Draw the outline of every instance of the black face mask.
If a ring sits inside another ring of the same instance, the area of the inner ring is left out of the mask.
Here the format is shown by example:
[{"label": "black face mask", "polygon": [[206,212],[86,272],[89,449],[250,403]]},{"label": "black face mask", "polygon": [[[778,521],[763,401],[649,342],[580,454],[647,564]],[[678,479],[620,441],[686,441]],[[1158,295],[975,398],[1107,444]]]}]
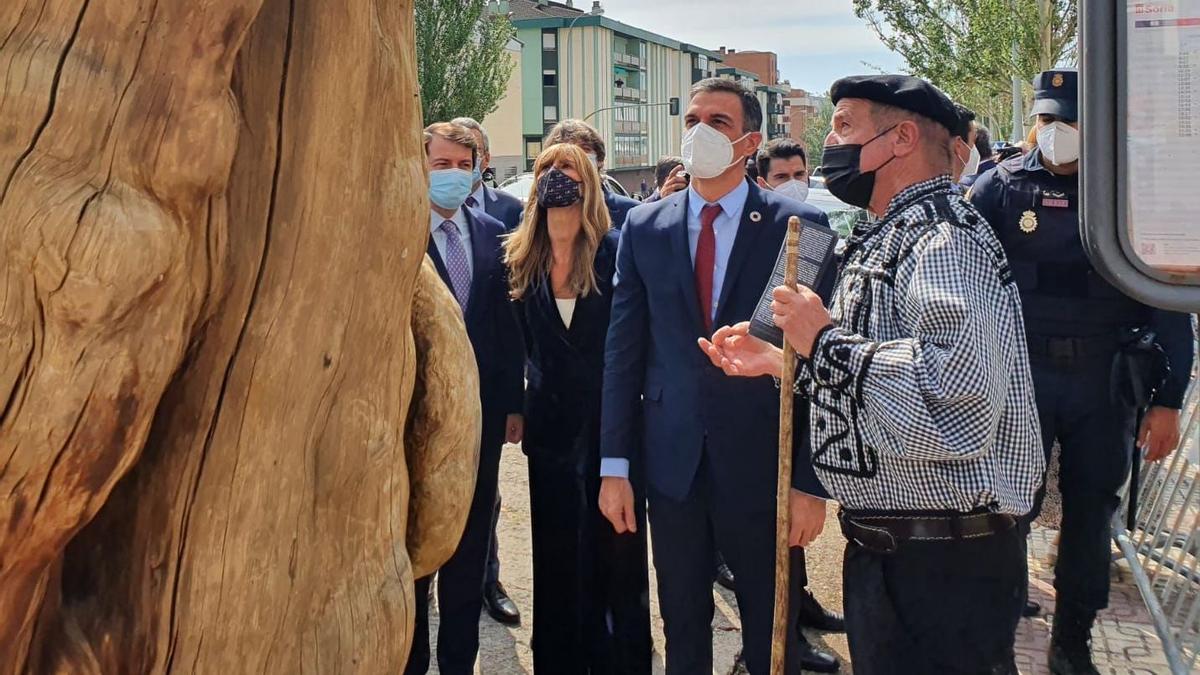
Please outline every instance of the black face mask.
[{"label": "black face mask", "polygon": [[853,206],[868,209],[873,194],[876,172],[896,158],[894,156],[875,169],[867,172],[862,172],[860,165],[862,148],[893,130],[894,126],[885,130],[863,144],[844,144],[825,146],[823,155],[822,168],[827,190],[838,199]]},{"label": "black face mask", "polygon": [[581,200],[580,184],[557,168],[550,168],[539,177],[537,185],[537,195],[538,205],[544,208],[562,208],[572,206]]}]

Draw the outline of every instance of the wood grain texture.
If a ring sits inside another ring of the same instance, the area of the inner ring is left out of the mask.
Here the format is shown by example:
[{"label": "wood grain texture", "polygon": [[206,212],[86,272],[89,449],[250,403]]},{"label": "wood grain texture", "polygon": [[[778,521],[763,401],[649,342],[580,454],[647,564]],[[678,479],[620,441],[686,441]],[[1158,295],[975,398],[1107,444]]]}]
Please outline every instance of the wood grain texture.
[{"label": "wood grain texture", "polygon": [[[465,526],[467,512],[473,498],[482,420],[479,408],[479,384],[474,356],[456,301],[427,258],[422,268],[413,302],[414,343],[419,356],[414,397],[407,432],[408,463],[411,479],[411,510],[408,521],[409,554],[416,579],[434,572],[453,552]],[[464,386],[462,375],[464,361],[472,381]],[[468,458],[461,448],[473,449]],[[463,475],[466,468],[470,468],[470,475]]]},{"label": "wood grain texture", "polygon": [[[788,632],[787,622],[790,584],[790,554],[789,539],[791,523],[790,498],[793,468],[792,464],[794,433],[794,400],[793,384],[795,380],[796,358],[794,347],[785,339],[783,343],[783,364],[780,380],[780,392],[776,506],[775,568],[774,607],[770,673],[774,675],[781,675],[785,673]],[[785,243],[786,249],[784,283],[789,289],[796,290],[801,221],[793,215],[789,220]]]},{"label": "wood grain texture", "polygon": [[453,550],[465,521],[477,463],[479,401],[460,394],[479,386],[462,322],[436,276],[420,272],[429,230],[410,1],[331,3],[314,0],[11,0],[0,7],[0,148],[0,394],[6,402],[0,422],[0,672],[394,673],[402,670],[411,636],[413,557],[432,570]]}]

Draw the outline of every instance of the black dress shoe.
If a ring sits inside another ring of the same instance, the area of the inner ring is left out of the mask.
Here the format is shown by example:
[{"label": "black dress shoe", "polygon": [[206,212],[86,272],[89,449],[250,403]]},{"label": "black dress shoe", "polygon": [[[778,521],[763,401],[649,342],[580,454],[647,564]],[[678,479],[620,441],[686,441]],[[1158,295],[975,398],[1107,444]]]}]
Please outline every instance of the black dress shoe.
[{"label": "black dress shoe", "polygon": [[801,637],[800,654],[801,670],[819,673],[834,673],[838,672],[840,665],[836,657],[818,649],[806,640]]},{"label": "black dress shoe", "polygon": [[801,626],[824,632],[839,633],[844,633],[846,629],[843,615],[823,608],[811,592],[806,589],[801,595],[800,600],[798,621]]},{"label": "black dress shoe", "polygon": [[728,565],[723,562],[717,566],[716,583],[725,588],[731,591],[735,591],[735,579],[733,574]]},{"label": "black dress shoe", "polygon": [[1026,618],[1030,618],[1038,616],[1041,612],[1042,608],[1040,604],[1032,600],[1028,600],[1022,610],[1022,616]]},{"label": "black dress shoe", "polygon": [[489,616],[496,621],[504,625],[517,626],[521,624],[521,615],[516,605],[507,594],[502,584],[498,583],[486,585],[483,591],[484,605]]}]

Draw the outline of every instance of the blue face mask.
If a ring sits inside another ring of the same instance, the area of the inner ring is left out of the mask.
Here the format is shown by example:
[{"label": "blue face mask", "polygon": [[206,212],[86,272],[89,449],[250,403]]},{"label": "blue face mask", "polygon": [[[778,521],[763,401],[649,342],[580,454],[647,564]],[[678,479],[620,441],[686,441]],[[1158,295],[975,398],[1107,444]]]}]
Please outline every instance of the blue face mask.
[{"label": "blue face mask", "polygon": [[430,176],[429,198],[434,205],[447,210],[454,210],[459,208],[471,193],[473,182],[472,172],[462,169],[444,169],[431,171]]},{"label": "blue face mask", "polygon": [[473,170],[472,178],[473,180],[472,186],[477,185],[481,183],[483,179],[481,170],[479,164],[476,164]]}]

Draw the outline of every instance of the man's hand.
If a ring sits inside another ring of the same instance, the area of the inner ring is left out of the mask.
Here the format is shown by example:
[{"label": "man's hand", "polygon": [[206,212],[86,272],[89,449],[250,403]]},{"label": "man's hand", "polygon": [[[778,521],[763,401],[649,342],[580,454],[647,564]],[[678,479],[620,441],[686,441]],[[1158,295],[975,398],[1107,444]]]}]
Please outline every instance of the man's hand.
[{"label": "man's hand", "polygon": [[1159,406],[1152,406],[1144,416],[1137,440],[1137,447],[1145,450],[1145,457],[1147,461],[1156,462],[1166,458],[1176,450],[1180,442],[1179,420],[1181,411],[1175,409]]},{"label": "man's hand", "polygon": [[634,505],[634,496],[632,486],[628,479],[619,477],[605,476],[602,480],[599,496],[599,507],[602,513],[613,526],[615,531],[619,534],[637,532]]},{"label": "man's hand", "polygon": [[772,375],[778,378],[782,371],[783,359],[782,350],[749,334],[749,322],[744,322],[731,326],[726,326],[717,330],[711,341],[704,338],[698,340],[699,346],[716,366],[730,376],[756,377],[764,375]]},{"label": "man's hand", "polygon": [[523,416],[520,414],[509,414],[506,419],[506,429],[505,442],[511,444],[518,444],[522,442],[523,438]]},{"label": "man's hand", "polygon": [[685,170],[682,164],[672,169],[667,178],[659,189],[660,198],[664,198],[674,193],[687,188],[688,184],[688,180],[684,174]]},{"label": "man's hand", "polygon": [[811,543],[816,540],[823,530],[826,518],[826,504],[824,500],[804,493],[795,489],[791,489],[789,498],[790,518],[789,547],[806,547]]},{"label": "man's hand", "polygon": [[821,331],[832,323],[828,312],[819,296],[805,287],[800,287],[794,291],[783,285],[773,291],[772,309],[774,322],[784,333],[785,338],[801,357],[810,358],[815,339]]}]

